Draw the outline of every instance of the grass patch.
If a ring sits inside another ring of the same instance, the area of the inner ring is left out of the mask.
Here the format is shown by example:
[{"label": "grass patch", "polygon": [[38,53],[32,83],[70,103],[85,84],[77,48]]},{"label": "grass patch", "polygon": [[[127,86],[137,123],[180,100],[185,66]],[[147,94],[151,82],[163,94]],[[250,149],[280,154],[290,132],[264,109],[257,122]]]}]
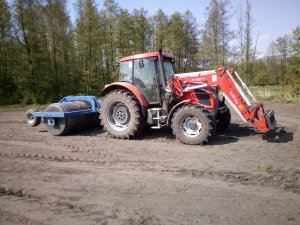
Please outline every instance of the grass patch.
[{"label": "grass patch", "polygon": [[300,104],[300,96],[293,96],[290,86],[266,86],[262,87],[258,86],[253,86],[248,88],[252,91],[257,100],[262,101],[272,102],[279,103],[285,103]]}]

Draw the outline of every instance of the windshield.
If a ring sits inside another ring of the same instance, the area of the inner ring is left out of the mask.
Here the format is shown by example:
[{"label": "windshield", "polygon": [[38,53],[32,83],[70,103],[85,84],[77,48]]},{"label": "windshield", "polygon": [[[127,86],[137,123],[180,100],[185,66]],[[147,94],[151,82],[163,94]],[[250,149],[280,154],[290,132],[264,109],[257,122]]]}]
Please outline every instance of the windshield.
[{"label": "windshield", "polygon": [[170,80],[173,75],[174,75],[174,70],[173,63],[171,59],[164,59],[163,64],[164,64],[164,68],[165,72],[166,80]]}]

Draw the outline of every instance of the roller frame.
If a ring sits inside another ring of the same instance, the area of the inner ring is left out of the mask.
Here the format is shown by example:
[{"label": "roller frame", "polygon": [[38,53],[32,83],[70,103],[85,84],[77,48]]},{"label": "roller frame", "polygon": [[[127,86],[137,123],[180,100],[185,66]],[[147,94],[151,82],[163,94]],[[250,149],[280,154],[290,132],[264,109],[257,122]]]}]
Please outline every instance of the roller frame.
[{"label": "roller frame", "polygon": [[67,96],[63,98],[57,103],[59,103],[77,101],[89,102],[91,105],[91,109],[87,110],[83,110],[68,112],[62,112],[64,113],[56,112],[37,112],[33,113],[33,117],[38,117],[47,118],[47,121],[48,125],[55,125],[55,118],[65,118],[82,115],[89,114],[99,113],[100,108],[100,104],[94,96]]}]

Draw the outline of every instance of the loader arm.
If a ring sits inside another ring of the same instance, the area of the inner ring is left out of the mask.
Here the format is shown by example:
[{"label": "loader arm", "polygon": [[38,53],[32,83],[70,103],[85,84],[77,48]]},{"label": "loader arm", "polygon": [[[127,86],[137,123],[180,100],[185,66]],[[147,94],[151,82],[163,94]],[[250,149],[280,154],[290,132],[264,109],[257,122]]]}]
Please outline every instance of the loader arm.
[{"label": "loader arm", "polygon": [[257,101],[247,86],[242,80],[238,74],[234,69],[226,69],[225,67],[221,67],[217,70],[215,70],[178,74],[174,74],[172,82],[172,89],[175,94],[181,96],[190,91],[208,86],[217,87],[222,90],[222,93],[225,98],[235,110],[244,122],[251,124],[255,129],[259,131],[266,132],[272,129],[275,129],[276,122],[274,117],[274,113],[272,110],[266,111],[264,109],[263,104],[257,102]]}]

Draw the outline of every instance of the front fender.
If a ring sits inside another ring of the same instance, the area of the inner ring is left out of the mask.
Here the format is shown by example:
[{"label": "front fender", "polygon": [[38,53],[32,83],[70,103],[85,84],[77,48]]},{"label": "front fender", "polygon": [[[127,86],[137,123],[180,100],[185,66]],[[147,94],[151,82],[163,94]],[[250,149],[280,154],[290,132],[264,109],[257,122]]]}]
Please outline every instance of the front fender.
[{"label": "front fender", "polygon": [[170,126],[173,115],[176,110],[181,106],[187,103],[193,101],[190,99],[186,100],[184,100],[175,105],[171,110],[168,116],[167,122],[167,126]]}]

